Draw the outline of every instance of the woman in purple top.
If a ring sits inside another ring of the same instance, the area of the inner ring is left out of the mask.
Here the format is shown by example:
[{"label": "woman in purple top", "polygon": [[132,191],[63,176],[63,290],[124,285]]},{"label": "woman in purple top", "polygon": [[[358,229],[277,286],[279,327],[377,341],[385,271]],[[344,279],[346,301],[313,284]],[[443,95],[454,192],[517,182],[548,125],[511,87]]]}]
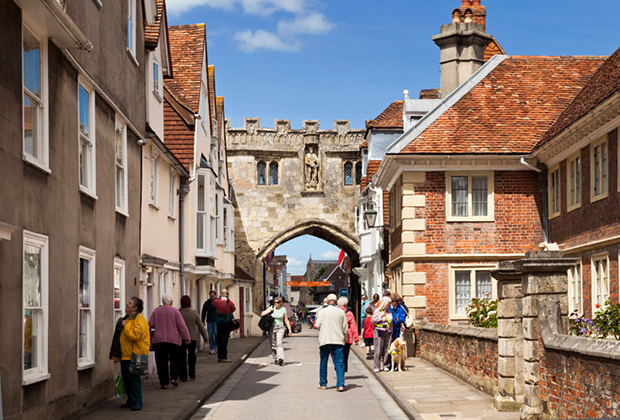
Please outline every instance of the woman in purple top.
[{"label": "woman in purple top", "polygon": [[151,329],[151,339],[155,352],[156,363],[160,384],[162,389],[167,389],[170,382],[173,386],[178,386],[178,369],[181,345],[184,341],[187,345],[190,341],[189,332],[181,314],[178,309],[172,306],[173,302],[172,296],[165,293],[162,297],[162,305],[154,310],[149,320],[149,325]]}]

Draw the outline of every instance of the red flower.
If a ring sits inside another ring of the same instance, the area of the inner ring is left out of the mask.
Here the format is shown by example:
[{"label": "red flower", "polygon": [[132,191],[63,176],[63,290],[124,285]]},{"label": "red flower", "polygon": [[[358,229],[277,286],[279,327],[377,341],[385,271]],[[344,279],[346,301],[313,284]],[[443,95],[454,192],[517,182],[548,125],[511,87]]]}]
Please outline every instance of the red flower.
[{"label": "red flower", "polygon": [[596,308],[600,308],[600,304],[597,303],[595,306]]}]

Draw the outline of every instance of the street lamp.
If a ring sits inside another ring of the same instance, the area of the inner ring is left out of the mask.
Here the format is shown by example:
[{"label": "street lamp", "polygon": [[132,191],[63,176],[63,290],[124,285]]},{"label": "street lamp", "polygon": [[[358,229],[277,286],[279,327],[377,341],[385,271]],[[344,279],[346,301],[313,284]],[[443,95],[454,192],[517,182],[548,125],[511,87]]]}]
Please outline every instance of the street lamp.
[{"label": "street lamp", "polygon": [[[375,226],[377,216],[378,212],[374,209],[373,204],[372,202],[369,202],[369,206],[364,212],[363,216],[366,223],[369,228],[374,228]],[[377,226],[377,228],[384,227],[382,226]]]}]

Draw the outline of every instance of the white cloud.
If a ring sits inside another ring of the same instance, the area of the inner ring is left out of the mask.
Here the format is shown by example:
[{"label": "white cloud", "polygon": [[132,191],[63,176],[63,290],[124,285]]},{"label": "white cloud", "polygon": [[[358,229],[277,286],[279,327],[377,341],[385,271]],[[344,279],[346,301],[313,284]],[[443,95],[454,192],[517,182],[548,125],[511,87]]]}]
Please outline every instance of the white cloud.
[{"label": "white cloud", "polygon": [[292,274],[295,275],[300,275],[304,273],[306,268],[307,261],[303,260],[293,257],[287,255],[287,272],[290,273],[301,273],[299,274]]},{"label": "white cloud", "polygon": [[297,14],[304,13],[306,0],[167,0],[166,5],[168,11],[173,14],[177,15],[188,11],[197,7],[205,6],[228,11],[232,11],[239,7],[243,9],[244,13],[265,16],[272,14],[279,11]]},{"label": "white cloud", "polygon": [[322,254],[321,255],[322,258],[327,259],[336,259],[339,255],[339,251],[337,250],[329,250],[331,251],[327,251]]},{"label": "white cloud", "polygon": [[258,30],[254,32],[250,30],[235,33],[235,39],[239,44],[239,50],[247,52],[253,52],[260,49],[283,51],[297,51],[299,48],[299,44],[294,40],[287,42],[283,41],[279,36],[273,33],[262,30]]},{"label": "white cloud", "polygon": [[328,22],[323,14],[315,13],[305,17],[299,17],[292,21],[282,21],[278,23],[278,32],[281,34],[310,34],[312,35],[328,33],[334,26],[331,22]]},{"label": "white cloud", "polygon": [[186,12],[197,7],[207,6],[212,8],[225,10],[228,11],[234,11],[236,4],[236,0],[166,0],[166,8],[169,13],[176,15]]}]

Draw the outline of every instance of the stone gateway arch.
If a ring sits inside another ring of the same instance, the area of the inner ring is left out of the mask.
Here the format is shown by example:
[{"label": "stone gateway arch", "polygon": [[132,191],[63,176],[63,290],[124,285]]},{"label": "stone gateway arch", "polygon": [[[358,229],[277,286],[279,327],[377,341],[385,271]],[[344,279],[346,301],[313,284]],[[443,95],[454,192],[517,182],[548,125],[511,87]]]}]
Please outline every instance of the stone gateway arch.
[{"label": "stone gateway arch", "polygon": [[[359,266],[359,246],[355,227],[356,219],[354,213],[359,195],[362,169],[360,146],[364,140],[364,130],[351,130],[349,120],[334,120],[333,129],[319,129],[319,122],[315,120],[303,121],[303,129],[290,129],[290,120],[275,120],[273,128],[260,127],[260,118],[244,118],[244,128],[228,128],[227,137],[228,171],[232,182],[236,204],[235,221],[235,240],[236,264],[256,279],[253,291],[253,313],[262,312],[264,299],[263,278],[263,261],[272,250],[291,239],[307,234],[321,238],[344,250],[350,258],[353,267]],[[352,296],[356,296],[359,286],[355,275],[351,274]]]}]

